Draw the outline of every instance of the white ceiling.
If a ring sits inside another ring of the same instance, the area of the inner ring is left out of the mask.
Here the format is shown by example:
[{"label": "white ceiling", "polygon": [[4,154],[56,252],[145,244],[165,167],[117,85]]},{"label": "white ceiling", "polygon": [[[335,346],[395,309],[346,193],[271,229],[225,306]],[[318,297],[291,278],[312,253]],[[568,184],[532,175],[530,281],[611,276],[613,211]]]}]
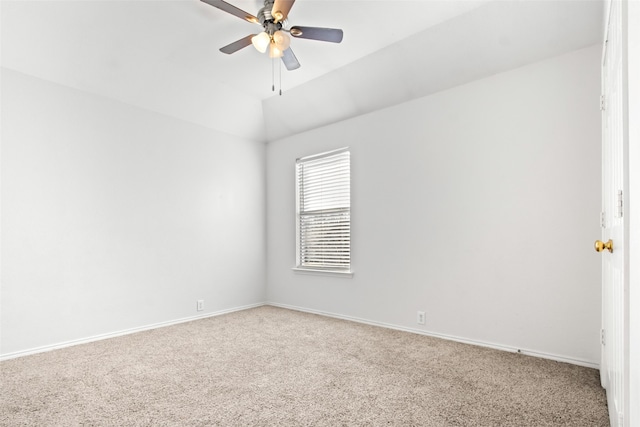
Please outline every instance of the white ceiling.
[{"label": "white ceiling", "polygon": [[[265,108],[269,106],[269,123],[284,120],[294,111],[304,88],[310,84],[318,91],[322,80],[333,76],[329,88],[345,89],[335,78],[346,73],[351,76],[344,82],[365,93],[371,90],[371,85],[384,85],[393,69],[406,79],[419,79],[415,87],[422,88],[429,77],[420,71],[434,55],[451,65],[464,63],[469,55],[484,47],[476,42],[482,32],[492,37],[484,40],[502,47],[511,56],[517,53],[516,65],[527,62],[528,48],[533,59],[558,52],[558,44],[565,50],[593,44],[599,35],[602,9],[599,0],[586,1],[512,0],[499,2],[444,0],[383,1],[379,0],[298,0],[289,14],[290,24],[342,28],[345,32],[341,45],[294,38],[291,45],[303,67],[294,71],[282,70],[283,97],[271,93],[272,61],[264,54],[260,54],[250,46],[232,55],[220,53],[219,48],[246,35],[260,31],[260,27],[246,22],[197,0],[158,1],[154,0],[115,1],[83,0],[13,1],[3,0],[1,4],[2,66],[74,88],[107,97],[254,140],[269,140],[287,135],[265,126]],[[477,70],[489,69],[495,72],[515,62],[481,54],[478,59],[488,64],[470,64]],[[255,15],[263,3],[258,0],[230,0],[232,4]],[[537,3],[535,17],[529,9],[513,5]],[[444,36],[444,51],[429,34]],[[303,127],[291,127],[290,133],[313,127],[315,123],[308,123]],[[354,115],[369,109],[361,107],[347,115]],[[286,116],[277,117],[276,110],[288,111]],[[406,94],[407,100],[426,91]],[[403,87],[411,87],[411,80],[404,80]],[[390,96],[391,103],[396,103],[398,97]],[[366,83],[358,81],[359,72]],[[377,108],[380,100],[370,103]],[[540,13],[545,6],[550,13]],[[376,56],[384,61],[372,61]]]},{"label": "white ceiling", "polygon": [[265,120],[265,133],[270,141],[411,100],[508,70],[598,43],[602,37],[602,3],[593,1],[509,1],[490,2],[467,13],[422,31],[291,90],[281,97],[272,97],[262,101]]}]

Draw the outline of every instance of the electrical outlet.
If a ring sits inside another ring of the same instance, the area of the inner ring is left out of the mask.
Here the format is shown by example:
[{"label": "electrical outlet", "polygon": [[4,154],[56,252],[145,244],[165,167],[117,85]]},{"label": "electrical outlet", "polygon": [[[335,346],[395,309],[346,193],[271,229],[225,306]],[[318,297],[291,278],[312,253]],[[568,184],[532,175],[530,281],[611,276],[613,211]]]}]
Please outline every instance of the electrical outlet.
[{"label": "electrical outlet", "polygon": [[425,312],[421,311],[418,311],[417,314],[417,323],[423,325],[425,324]]},{"label": "electrical outlet", "polygon": [[203,311],[204,309],[204,300],[198,300],[197,303],[197,311]]}]

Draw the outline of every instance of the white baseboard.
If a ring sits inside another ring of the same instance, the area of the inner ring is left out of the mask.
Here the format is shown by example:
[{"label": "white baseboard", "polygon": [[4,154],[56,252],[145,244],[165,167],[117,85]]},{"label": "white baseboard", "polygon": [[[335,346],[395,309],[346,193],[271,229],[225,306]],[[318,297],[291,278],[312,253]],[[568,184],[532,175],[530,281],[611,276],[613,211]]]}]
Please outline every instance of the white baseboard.
[{"label": "white baseboard", "polygon": [[284,304],[269,302],[252,304],[184,318],[128,329],[110,333],[97,335],[81,339],[64,342],[0,355],[0,361],[11,359],[97,341],[168,326],[221,315],[267,305],[303,312],[381,327],[413,333],[484,347],[557,361],[591,368],[599,369],[599,364],[595,362],[518,348],[498,344],[466,339],[464,338],[396,325],[328,312]]},{"label": "white baseboard", "polygon": [[525,349],[521,349],[504,345],[479,341],[427,331],[359,318],[328,312],[300,307],[283,304],[268,302],[266,305],[330,317],[350,321],[402,331],[428,336],[489,348],[536,357],[597,369],[599,369],[599,363],[591,361],[579,359]]},{"label": "white baseboard", "polygon": [[102,334],[80,339],[68,341],[40,347],[4,354],[0,354],[0,361],[21,357],[68,347],[116,337],[154,329],[207,318],[258,307],[266,305],[265,302],[258,303],[227,309],[169,321],[152,324],[110,333]]}]

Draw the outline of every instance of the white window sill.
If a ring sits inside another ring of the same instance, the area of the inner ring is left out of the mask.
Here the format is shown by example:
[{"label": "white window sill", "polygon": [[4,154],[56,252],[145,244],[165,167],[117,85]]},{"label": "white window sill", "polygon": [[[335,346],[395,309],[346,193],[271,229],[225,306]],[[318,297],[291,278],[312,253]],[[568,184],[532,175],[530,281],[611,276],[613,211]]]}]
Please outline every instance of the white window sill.
[{"label": "white window sill", "polygon": [[315,275],[330,276],[350,278],[354,276],[352,271],[336,271],[313,269],[295,267],[291,269],[296,273]]}]

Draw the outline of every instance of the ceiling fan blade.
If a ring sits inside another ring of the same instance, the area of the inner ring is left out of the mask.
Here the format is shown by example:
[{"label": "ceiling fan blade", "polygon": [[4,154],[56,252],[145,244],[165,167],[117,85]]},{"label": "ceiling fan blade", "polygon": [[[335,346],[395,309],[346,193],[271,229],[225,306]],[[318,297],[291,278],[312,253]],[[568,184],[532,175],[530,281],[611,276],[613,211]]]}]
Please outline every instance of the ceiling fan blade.
[{"label": "ceiling fan blade", "polygon": [[285,66],[289,71],[297,69],[301,66],[293,52],[291,48],[287,48],[283,53],[282,60]]},{"label": "ceiling fan blade", "polygon": [[290,10],[294,4],[295,0],[275,0],[272,9],[271,13],[274,18],[276,22],[280,22],[284,21],[287,17]]},{"label": "ceiling fan blade", "polygon": [[340,29],[325,28],[315,27],[295,26],[290,29],[290,33],[293,37],[323,41],[335,43],[340,43],[343,38],[343,31]]},{"label": "ceiling fan blade", "polygon": [[248,22],[254,23],[258,23],[258,19],[253,15],[246,12],[224,1],[220,0],[200,0],[206,3],[217,8],[240,18]]},{"label": "ceiling fan blade", "polygon": [[220,51],[226,54],[230,54],[234,53],[239,50],[252,44],[252,38],[256,35],[252,34],[247,36],[232,43],[221,48],[220,47]]}]

